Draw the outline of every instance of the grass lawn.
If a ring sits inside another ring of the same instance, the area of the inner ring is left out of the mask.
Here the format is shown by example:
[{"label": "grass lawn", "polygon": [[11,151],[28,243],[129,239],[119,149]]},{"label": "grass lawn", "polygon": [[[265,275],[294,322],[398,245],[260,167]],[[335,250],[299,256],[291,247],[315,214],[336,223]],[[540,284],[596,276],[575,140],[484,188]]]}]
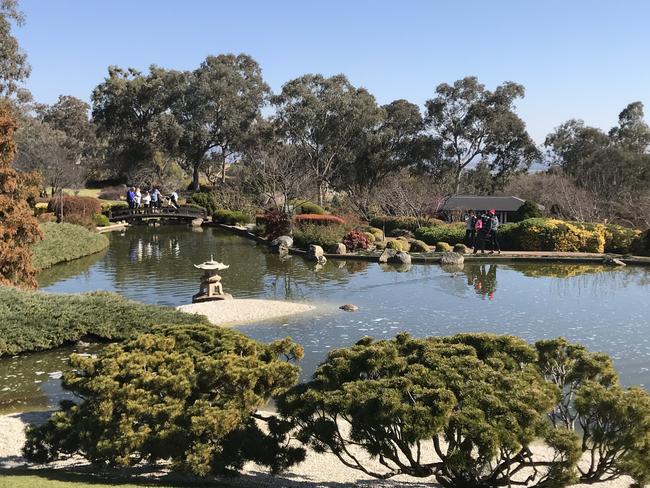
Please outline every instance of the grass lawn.
[{"label": "grass lawn", "polygon": [[14,469],[0,469],[0,488],[97,488],[110,487],[133,488],[143,488],[147,487],[164,488],[207,487],[227,487],[232,485],[212,482],[193,482],[145,481],[115,478],[110,478],[93,475],[48,469],[38,470]]},{"label": "grass lawn", "polygon": [[83,227],[67,223],[44,223],[40,225],[45,237],[33,247],[34,257],[34,265],[39,269],[48,268],[58,263],[65,262],[102,251],[108,247],[109,242],[106,236],[92,232]]}]

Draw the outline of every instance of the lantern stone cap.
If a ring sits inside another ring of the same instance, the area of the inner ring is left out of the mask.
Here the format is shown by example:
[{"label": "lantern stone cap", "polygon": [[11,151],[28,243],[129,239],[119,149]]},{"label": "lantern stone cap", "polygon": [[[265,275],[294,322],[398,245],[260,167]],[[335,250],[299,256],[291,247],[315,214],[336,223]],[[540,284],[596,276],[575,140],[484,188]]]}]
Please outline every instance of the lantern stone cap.
[{"label": "lantern stone cap", "polygon": [[198,265],[194,265],[195,268],[205,270],[223,270],[229,268],[229,265],[220,262],[214,261],[213,257],[212,255],[210,260],[205,262]]}]

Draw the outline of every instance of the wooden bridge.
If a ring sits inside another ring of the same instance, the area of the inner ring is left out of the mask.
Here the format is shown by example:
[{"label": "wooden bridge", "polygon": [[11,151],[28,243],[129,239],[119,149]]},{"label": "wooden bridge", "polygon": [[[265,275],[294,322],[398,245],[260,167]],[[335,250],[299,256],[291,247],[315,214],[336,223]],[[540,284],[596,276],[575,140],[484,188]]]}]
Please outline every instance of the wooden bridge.
[{"label": "wooden bridge", "polygon": [[138,209],[124,208],[109,210],[108,217],[110,222],[125,221],[138,221],[150,219],[171,219],[189,221],[200,218],[206,220],[207,214],[205,209],[192,206],[184,206],[182,205],[177,208],[170,206],[158,208],[142,208]]}]

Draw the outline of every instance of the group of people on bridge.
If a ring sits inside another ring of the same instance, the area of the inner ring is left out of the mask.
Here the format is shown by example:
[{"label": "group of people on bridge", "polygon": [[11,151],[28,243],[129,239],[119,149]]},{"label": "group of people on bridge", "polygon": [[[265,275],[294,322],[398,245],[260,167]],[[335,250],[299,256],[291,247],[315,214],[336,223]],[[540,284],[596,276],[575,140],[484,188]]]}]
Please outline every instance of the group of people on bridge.
[{"label": "group of people on bridge", "polygon": [[478,212],[470,211],[465,217],[466,228],[465,241],[466,245],[473,249],[473,254],[476,254],[480,248],[481,253],[485,253],[486,243],[490,248],[490,254],[496,252],[501,253],[498,237],[499,220],[494,209],[491,209],[487,212]]},{"label": "group of people on bridge", "polygon": [[147,190],[143,193],[139,187],[131,187],[127,190],[126,197],[129,209],[137,211],[141,209],[159,209],[163,207],[163,205],[171,207],[175,209],[179,209],[178,195],[176,191],[172,191],[168,197],[164,196],[159,190],[158,188],[154,187],[151,191]]}]

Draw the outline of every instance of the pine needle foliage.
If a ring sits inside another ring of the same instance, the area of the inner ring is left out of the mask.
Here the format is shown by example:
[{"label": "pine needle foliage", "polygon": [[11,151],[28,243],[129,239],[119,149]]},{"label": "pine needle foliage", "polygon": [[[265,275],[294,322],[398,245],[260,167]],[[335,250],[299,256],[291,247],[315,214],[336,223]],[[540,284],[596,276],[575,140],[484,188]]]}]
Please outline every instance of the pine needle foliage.
[{"label": "pine needle foliage", "polygon": [[79,404],[66,401],[45,425],[30,429],[24,452],[30,460],[44,462],[79,454],[99,466],[132,466],[142,462],[150,464],[168,460],[172,470],[202,476],[236,472],[250,459],[276,472],[304,458],[304,450],[286,445],[287,424],[272,418],[264,431],[257,423],[266,420],[255,413],[273,396],[282,392],[297,381],[299,369],[293,362],[302,357],[303,349],[288,339],[265,344],[258,343],[238,332],[209,325],[161,326],[152,334],[145,334],[124,343],[110,345],[96,358],[73,355],[71,359],[74,370],[64,375],[64,386],[83,399]]}]

